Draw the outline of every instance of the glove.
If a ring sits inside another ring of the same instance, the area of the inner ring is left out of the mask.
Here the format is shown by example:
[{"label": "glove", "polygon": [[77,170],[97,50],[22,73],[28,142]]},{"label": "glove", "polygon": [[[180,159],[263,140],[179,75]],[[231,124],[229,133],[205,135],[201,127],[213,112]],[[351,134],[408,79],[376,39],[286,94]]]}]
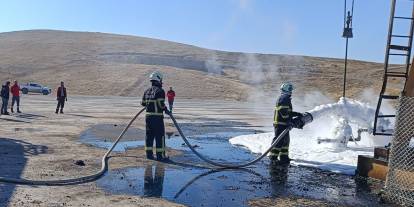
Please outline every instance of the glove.
[{"label": "glove", "polygon": [[166,107],[164,110],[167,115],[171,115],[171,111],[169,111]]},{"label": "glove", "polygon": [[300,129],[303,129],[303,125],[304,126],[302,122],[301,122],[299,118],[296,118],[294,119],[290,122],[288,124],[289,127]]}]

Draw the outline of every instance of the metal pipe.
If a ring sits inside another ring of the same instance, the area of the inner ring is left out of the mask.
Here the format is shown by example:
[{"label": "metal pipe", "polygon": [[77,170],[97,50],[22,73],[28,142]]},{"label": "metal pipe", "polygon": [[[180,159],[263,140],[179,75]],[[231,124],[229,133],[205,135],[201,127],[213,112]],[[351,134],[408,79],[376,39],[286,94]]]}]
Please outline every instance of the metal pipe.
[{"label": "metal pipe", "polygon": [[343,93],[342,97],[346,97],[346,81],[347,71],[347,67],[348,51],[348,43],[349,39],[350,38],[346,37],[346,45],[345,56],[344,71],[343,86]]}]

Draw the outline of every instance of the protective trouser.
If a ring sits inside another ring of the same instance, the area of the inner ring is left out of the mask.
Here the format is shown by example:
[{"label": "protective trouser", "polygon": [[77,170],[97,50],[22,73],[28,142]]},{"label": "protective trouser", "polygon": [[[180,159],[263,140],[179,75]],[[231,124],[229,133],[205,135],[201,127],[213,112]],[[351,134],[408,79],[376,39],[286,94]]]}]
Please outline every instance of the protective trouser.
[{"label": "protective trouser", "polygon": [[154,150],[153,149],[154,138],[155,139],[156,145],[155,152],[156,150],[157,158],[161,158],[165,157],[165,132],[163,116],[150,115],[152,116],[147,115],[146,118],[146,132],[145,149],[148,157],[149,154],[151,158]]},{"label": "protective trouser", "polygon": [[[290,138],[289,131],[276,145],[271,151],[270,154],[270,159],[273,160],[277,160],[279,156],[280,161],[289,161],[289,148]],[[277,125],[275,128],[275,136],[273,140],[274,142],[280,134],[288,127],[284,126]]]},{"label": "protective trouser", "polygon": [[17,108],[18,112],[19,111],[20,101],[20,96],[13,96],[12,98],[12,102],[11,109],[13,109],[15,102],[17,106]]},{"label": "protective trouser", "polygon": [[2,101],[1,114],[6,114],[7,112],[7,108],[9,99],[7,98],[2,98]]},{"label": "protective trouser", "polygon": [[57,108],[56,109],[56,114],[59,110],[59,107],[61,112],[62,112],[64,107],[65,101],[65,97],[59,97],[58,100]]}]

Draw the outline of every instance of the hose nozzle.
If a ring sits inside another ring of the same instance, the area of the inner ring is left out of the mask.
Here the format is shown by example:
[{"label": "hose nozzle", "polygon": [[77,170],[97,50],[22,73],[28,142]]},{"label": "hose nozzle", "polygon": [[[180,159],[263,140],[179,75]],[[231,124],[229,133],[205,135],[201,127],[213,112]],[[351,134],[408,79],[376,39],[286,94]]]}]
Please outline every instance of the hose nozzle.
[{"label": "hose nozzle", "polygon": [[306,112],[301,115],[303,116],[300,116],[293,118],[292,122],[292,126],[295,128],[297,128],[302,129],[304,126],[313,121],[313,116],[308,112]]}]

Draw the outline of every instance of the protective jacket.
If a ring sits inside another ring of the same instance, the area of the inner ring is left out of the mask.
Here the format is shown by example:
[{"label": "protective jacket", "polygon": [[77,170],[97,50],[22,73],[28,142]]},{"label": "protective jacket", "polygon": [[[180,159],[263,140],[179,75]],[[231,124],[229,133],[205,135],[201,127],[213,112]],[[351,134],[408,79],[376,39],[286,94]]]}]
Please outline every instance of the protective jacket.
[{"label": "protective jacket", "polygon": [[[279,98],[275,107],[274,114],[274,121],[275,135],[273,143],[279,135],[291,125],[292,118],[296,116],[301,116],[301,113],[293,112],[291,101],[291,94],[282,93],[282,94]],[[276,161],[280,155],[280,161],[286,163],[290,160],[288,156],[289,154],[289,150],[290,136],[288,131],[270,152],[270,158],[272,161]]]},{"label": "protective jacket", "polygon": [[297,116],[301,116],[301,113],[295,112],[293,110],[291,100],[291,95],[289,94],[282,93],[278,100],[274,110],[274,120],[273,125],[276,127],[280,126],[284,126],[288,127],[291,122],[293,117]]},{"label": "protective jacket", "polygon": [[158,116],[163,117],[163,112],[165,109],[165,92],[162,88],[161,84],[157,82],[152,82],[152,86],[146,90],[143,96],[141,104],[142,106],[146,107],[146,116]]},{"label": "protective jacket", "polygon": [[165,93],[162,86],[159,82],[153,81],[152,86],[145,91],[142,100],[141,105],[146,107],[146,132],[145,149],[147,156],[150,160],[152,157],[154,139],[156,143],[156,149],[157,159],[162,159],[165,155],[165,128],[163,118],[163,113],[165,109]]}]

